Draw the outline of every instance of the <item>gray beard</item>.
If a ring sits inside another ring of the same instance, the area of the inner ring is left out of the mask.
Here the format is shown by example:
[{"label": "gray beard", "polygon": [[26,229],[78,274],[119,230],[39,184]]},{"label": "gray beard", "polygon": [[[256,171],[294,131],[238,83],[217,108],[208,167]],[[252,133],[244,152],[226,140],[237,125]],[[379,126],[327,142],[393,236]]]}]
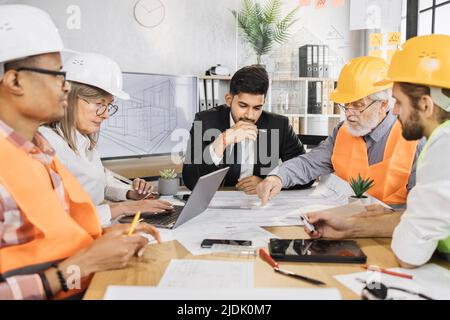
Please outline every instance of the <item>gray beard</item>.
[{"label": "gray beard", "polygon": [[373,129],[377,127],[378,123],[377,114],[373,112],[373,116],[369,119],[367,123],[362,124],[358,129],[354,129],[348,121],[349,120],[345,119],[345,122],[347,126],[347,129],[352,136],[358,137],[362,137],[366,135],[372,131]]}]

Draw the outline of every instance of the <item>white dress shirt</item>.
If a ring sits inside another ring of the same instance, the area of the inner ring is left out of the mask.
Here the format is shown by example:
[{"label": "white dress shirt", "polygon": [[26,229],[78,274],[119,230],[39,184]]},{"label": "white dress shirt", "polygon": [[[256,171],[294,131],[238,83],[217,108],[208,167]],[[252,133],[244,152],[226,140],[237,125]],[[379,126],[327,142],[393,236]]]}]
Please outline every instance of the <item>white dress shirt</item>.
[{"label": "white dress shirt", "polygon": [[88,138],[77,131],[76,134],[76,144],[78,153],[75,153],[69,146],[63,138],[51,129],[46,127],[40,127],[39,131],[49,142],[55,151],[57,157],[65,166],[78,180],[97,207],[100,222],[102,226],[106,226],[110,224],[111,216],[110,206],[104,203],[105,199],[115,201],[119,201],[126,200],[126,192],[130,190],[130,186],[115,179],[111,173],[102,164],[97,149],[89,150],[90,142]]},{"label": "white dress shirt", "polygon": [[412,265],[419,266],[427,262],[437,248],[439,240],[444,240],[450,236],[450,167],[449,163],[450,155],[450,120],[446,124],[441,126],[434,131],[424,148],[418,160],[417,169],[416,185],[410,192],[407,198],[407,208],[403,215],[399,224],[394,230],[392,242],[392,248],[397,257],[402,261]]},{"label": "white dress shirt", "polygon": [[[254,145],[255,141],[249,140],[245,140],[238,143],[240,144],[241,156],[239,160],[241,165],[241,170],[239,180],[247,177],[253,176],[254,164],[255,164],[254,153]],[[220,157],[214,152],[213,143],[209,147],[211,157],[215,165],[218,166],[222,162],[223,158],[223,153]],[[234,126],[235,123],[230,112],[230,128]],[[230,147],[231,148],[235,147],[233,143]]]}]

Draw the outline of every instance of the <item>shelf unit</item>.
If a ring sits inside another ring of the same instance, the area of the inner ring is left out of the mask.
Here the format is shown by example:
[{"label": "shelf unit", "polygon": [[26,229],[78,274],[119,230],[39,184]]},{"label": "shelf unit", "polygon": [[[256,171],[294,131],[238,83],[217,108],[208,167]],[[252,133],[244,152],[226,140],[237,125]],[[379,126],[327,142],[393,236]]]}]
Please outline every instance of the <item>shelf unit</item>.
[{"label": "shelf unit", "polygon": [[209,109],[213,107],[221,105],[225,103],[225,95],[229,89],[229,81],[231,80],[231,76],[198,76],[198,89],[199,103],[198,110],[201,111]]},{"label": "shelf unit", "polygon": [[[301,77],[284,77],[276,76],[270,78],[270,87],[268,97],[268,111],[281,114],[287,116],[296,133],[310,135],[329,135],[342,118],[342,115],[337,107],[331,100],[329,95],[336,85],[336,80],[329,78]],[[316,86],[320,87],[320,92],[314,91],[316,96],[320,96],[319,101],[311,101],[309,95],[311,90],[319,90]],[[313,102],[314,102],[315,112],[319,111],[322,113],[310,113]],[[309,85],[315,83],[312,87]]]}]

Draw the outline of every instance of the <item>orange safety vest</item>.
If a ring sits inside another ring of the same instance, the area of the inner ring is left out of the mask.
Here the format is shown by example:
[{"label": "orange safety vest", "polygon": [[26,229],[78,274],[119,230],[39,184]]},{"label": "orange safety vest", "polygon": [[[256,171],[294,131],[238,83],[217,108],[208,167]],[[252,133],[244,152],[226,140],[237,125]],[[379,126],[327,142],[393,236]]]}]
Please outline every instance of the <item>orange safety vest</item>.
[{"label": "orange safety vest", "polygon": [[[0,249],[0,274],[13,273],[19,269],[33,270],[33,266],[37,266],[64,259],[73,255],[82,249],[88,247],[96,238],[100,236],[102,231],[95,207],[87,194],[77,180],[55,157],[53,161],[53,167],[61,177],[66,195],[70,206],[70,215],[65,211],[53,187],[48,171],[42,163],[33,159],[4,138],[0,136],[0,158],[3,162],[0,166],[0,182],[11,195],[23,214],[26,222],[34,230],[35,236],[33,240],[24,244],[7,246]],[[79,293],[79,290],[70,290],[67,294],[62,293],[56,296],[59,298]]]},{"label": "orange safety vest", "polygon": [[400,121],[396,121],[390,132],[389,136],[386,143],[383,160],[373,165],[369,165],[367,150],[367,145],[362,137],[354,137],[348,132],[346,124],[342,125],[338,132],[335,143],[331,160],[336,174],[344,180],[349,181],[351,177],[356,178],[360,174],[364,179],[369,178],[374,180],[374,186],[367,192],[372,196],[388,204],[402,204],[406,203],[407,195],[407,186],[414,161],[418,141],[408,141],[403,138]]}]

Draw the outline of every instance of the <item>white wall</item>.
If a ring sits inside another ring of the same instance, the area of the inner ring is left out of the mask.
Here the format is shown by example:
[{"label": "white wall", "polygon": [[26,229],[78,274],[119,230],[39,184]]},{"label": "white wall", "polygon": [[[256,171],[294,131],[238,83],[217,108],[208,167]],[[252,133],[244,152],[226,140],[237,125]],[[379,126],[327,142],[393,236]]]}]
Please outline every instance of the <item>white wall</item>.
[{"label": "white wall", "polygon": [[[135,1],[126,0],[20,0],[18,1],[3,1],[3,3],[25,3],[39,7],[49,12],[57,25],[62,35],[66,46],[74,50],[98,52],[110,56],[118,62],[124,71],[178,74],[198,74],[209,66],[218,63],[235,67],[235,45],[236,33],[233,16],[228,11],[229,7],[235,0],[216,1],[206,0],[161,0],[165,6],[165,17],[162,23],[154,28],[144,28],[135,21],[133,11]],[[81,30],[70,30],[65,26],[69,15],[65,12],[69,6],[74,4],[79,6],[81,10]]]},{"label": "white wall", "polygon": [[[91,51],[105,54],[116,60],[124,71],[145,72],[171,74],[201,74],[210,66],[219,63],[229,67],[233,73],[241,65],[255,63],[255,57],[249,48],[237,34],[235,22],[230,10],[241,4],[241,0],[161,0],[165,7],[165,17],[162,23],[154,28],[142,28],[134,19],[133,10],[136,0],[18,0],[14,1],[0,1],[0,3],[24,3],[40,7],[49,12],[60,30],[67,47],[80,51]],[[282,58],[287,52],[298,53],[298,47],[308,42],[328,44],[335,59],[337,73],[342,64],[352,57],[358,55],[358,49],[355,53],[352,48],[357,48],[358,37],[349,31],[349,0],[345,6],[336,8],[315,9],[313,5],[301,8],[298,15],[299,21],[294,27],[292,40],[281,48],[275,48],[274,52],[263,60],[271,67],[271,60]],[[70,16],[66,11],[70,5],[76,5],[80,7],[81,26],[80,30],[69,30],[66,25]],[[298,0],[284,0],[284,13],[298,4]],[[338,40],[332,35],[336,30],[342,37]]]}]

